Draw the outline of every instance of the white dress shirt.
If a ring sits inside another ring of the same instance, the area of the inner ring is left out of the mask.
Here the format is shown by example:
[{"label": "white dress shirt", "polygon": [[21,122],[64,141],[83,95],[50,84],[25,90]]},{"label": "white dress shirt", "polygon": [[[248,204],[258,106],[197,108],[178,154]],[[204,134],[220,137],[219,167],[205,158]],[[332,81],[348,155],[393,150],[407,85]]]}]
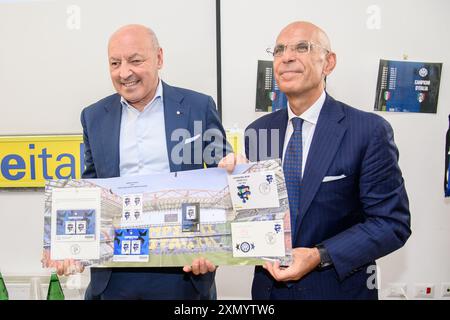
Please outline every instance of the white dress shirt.
[{"label": "white dress shirt", "polygon": [[302,127],[302,177],[304,172],[306,162],[318,119],[326,97],[325,91],[323,91],[321,95],[312,106],[307,109],[304,113],[299,116],[296,116],[288,104],[287,108],[288,112],[288,123],[287,127],[284,141],[283,154],[283,164],[284,162],[284,157],[287,147],[289,141],[291,137],[294,130],[293,129],[292,118],[298,117],[304,120]]},{"label": "white dress shirt", "polygon": [[122,108],[122,113],[120,133],[120,176],[141,175],[145,174],[170,172],[170,168],[167,149],[166,138],[164,115],[163,94],[163,89],[161,80],[160,79],[154,98],[145,107],[142,112],[132,107],[122,96],[121,100]]}]

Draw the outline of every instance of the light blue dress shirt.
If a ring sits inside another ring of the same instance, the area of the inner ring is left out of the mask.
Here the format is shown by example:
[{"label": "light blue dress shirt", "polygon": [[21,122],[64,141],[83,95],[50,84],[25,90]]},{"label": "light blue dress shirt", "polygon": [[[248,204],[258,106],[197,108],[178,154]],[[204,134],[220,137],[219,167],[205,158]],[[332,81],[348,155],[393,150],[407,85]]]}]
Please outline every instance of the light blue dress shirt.
[{"label": "light blue dress shirt", "polygon": [[163,92],[162,81],[160,80],[154,97],[145,107],[142,112],[139,111],[130,105],[123,97],[121,98],[122,110],[120,133],[120,176],[141,175],[155,173],[165,173],[170,172],[170,168],[166,141],[166,137],[164,115]]}]

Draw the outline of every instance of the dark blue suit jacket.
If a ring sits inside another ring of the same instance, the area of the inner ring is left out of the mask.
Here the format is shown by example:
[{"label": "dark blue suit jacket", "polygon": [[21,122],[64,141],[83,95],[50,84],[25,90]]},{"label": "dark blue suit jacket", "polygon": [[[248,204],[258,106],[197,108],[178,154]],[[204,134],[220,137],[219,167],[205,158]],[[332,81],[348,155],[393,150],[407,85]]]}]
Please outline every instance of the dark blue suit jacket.
[{"label": "dark blue suit jacket", "polygon": [[[170,156],[173,148],[180,141],[171,141],[171,133],[177,129],[187,129],[192,137],[198,133],[194,131],[194,121],[201,121],[203,133],[208,129],[215,129],[221,136],[221,141],[204,141],[200,144],[191,143],[191,155],[193,159],[197,146],[201,146],[203,156],[203,150],[212,143],[222,146],[220,154],[212,154],[220,159],[229,151],[225,137],[225,133],[215,108],[215,104],[211,97],[192,91],[170,86],[163,82],[163,92],[164,112],[166,136],[157,138],[166,140],[171,172],[203,168],[203,163],[174,163]],[[119,147],[120,129],[122,109],[119,94],[113,94],[84,109],[81,114],[85,148],[85,168],[82,178],[107,178],[120,176],[119,161]],[[179,266],[178,268],[147,268],[144,273],[141,267],[138,273],[145,277],[150,277],[155,287],[179,288],[168,293],[162,293],[158,297],[162,299],[193,299],[210,297],[210,288],[215,290],[214,281],[214,273],[209,273],[203,276],[186,275]],[[107,287],[113,269],[105,268],[91,268],[91,281],[86,297],[91,298],[98,297]],[[150,286],[147,290],[153,290]],[[210,164],[214,166],[218,164]],[[124,286],[128,285],[124,282]]]},{"label": "dark blue suit jacket", "polygon": [[[393,132],[389,123],[379,116],[358,110],[338,101],[327,95],[317,124],[308,156],[302,181],[300,206],[296,229],[293,233],[293,247],[311,247],[323,243],[333,262],[334,267],[321,271],[313,271],[302,279],[292,284],[296,289],[293,298],[302,299],[377,299],[377,290],[368,288],[367,281],[371,283],[375,271],[367,266],[375,265],[375,260],[403,246],[411,233],[409,205],[401,172],[398,163],[398,151],[394,141]],[[285,109],[262,117],[252,123],[247,129],[279,129],[278,148],[267,158],[281,157],[288,118],[287,110]],[[282,283],[275,283],[265,269],[256,267],[252,293],[254,299],[268,299],[273,290],[284,287]],[[249,160],[261,160],[258,144],[246,139],[246,157],[256,154],[258,159]],[[334,181],[322,182],[325,177],[342,175],[346,177]],[[270,133],[266,148],[271,145]],[[257,133],[258,141],[261,140],[261,134]]]}]

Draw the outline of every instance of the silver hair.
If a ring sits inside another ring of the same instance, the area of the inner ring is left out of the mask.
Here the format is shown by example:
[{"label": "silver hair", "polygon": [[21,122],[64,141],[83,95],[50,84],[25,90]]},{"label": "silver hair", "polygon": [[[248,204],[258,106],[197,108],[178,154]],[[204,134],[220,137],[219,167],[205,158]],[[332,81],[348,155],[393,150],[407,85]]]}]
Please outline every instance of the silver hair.
[{"label": "silver hair", "polygon": [[159,47],[159,42],[157,37],[155,33],[151,28],[147,27],[145,27],[147,30],[152,41],[152,43],[155,49],[158,49]]}]

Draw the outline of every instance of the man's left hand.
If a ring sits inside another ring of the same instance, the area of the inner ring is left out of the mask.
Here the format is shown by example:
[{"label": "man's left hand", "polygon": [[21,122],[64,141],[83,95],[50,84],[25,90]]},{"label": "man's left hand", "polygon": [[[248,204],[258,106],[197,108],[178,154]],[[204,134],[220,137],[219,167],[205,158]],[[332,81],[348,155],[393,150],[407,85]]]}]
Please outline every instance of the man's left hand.
[{"label": "man's left hand", "polygon": [[194,259],[191,266],[187,265],[183,267],[183,271],[189,273],[187,272],[191,272],[195,275],[205,274],[208,272],[212,272],[216,270],[216,266],[209,261],[204,258],[197,258],[195,259]]},{"label": "man's left hand", "polygon": [[222,160],[218,163],[218,167],[221,168],[225,169],[231,174],[234,170],[236,165],[239,164],[244,164],[249,162],[246,158],[246,157],[240,154],[229,153],[228,155],[221,159]]},{"label": "man's left hand", "polygon": [[279,262],[277,261],[273,263],[267,262],[263,266],[272,276],[275,280],[280,281],[295,281],[300,279],[316,268],[320,262],[320,256],[319,252],[317,248],[293,248],[292,253],[293,257],[293,261],[292,265],[286,268],[280,267]]}]

